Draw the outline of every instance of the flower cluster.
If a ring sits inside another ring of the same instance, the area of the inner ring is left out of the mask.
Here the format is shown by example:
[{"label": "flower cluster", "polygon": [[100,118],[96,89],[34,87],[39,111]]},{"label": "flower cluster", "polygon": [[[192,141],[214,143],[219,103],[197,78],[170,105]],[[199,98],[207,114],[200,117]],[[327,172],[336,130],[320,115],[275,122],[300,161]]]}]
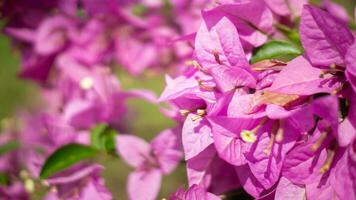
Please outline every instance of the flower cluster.
[{"label": "flower cluster", "polygon": [[[210,192],[222,196],[241,187],[254,198],[289,199],[355,199],[356,154],[355,103],[356,92],[355,78],[356,48],[355,37],[345,22],[345,12],[329,1],[324,2],[324,10],[311,5],[303,5],[304,1],[261,1],[239,1],[223,3],[213,8],[202,12],[204,20],[195,37],[195,46],[194,59],[188,62],[188,67],[182,74],[173,78],[167,76],[166,81],[167,86],[159,99],[171,104],[171,116],[182,124],[182,140],[189,184],[193,188],[199,188],[205,192],[198,192],[202,199],[216,199],[217,197],[202,197]],[[299,35],[304,53],[277,59],[261,59],[257,58],[270,44],[266,40],[281,39],[288,37],[285,31],[293,27],[293,18],[300,16]],[[175,196],[186,195],[178,191]],[[253,48],[265,44],[258,49]],[[181,199],[195,199],[185,197]]]},{"label": "flower cluster", "polygon": [[[40,87],[40,94],[43,102],[40,108],[28,114],[20,114],[15,118],[18,123],[4,129],[10,133],[4,133],[2,145],[6,146],[16,140],[22,147],[15,151],[15,155],[1,157],[8,186],[4,187],[1,195],[10,198],[29,198],[27,192],[38,192],[38,187],[45,187],[47,193],[44,199],[112,199],[110,192],[106,189],[103,180],[100,176],[103,166],[89,162],[83,162],[43,180],[43,171],[52,154],[62,147],[73,148],[72,143],[88,146],[93,144],[92,129],[99,124],[105,124],[110,131],[127,132],[125,114],[127,110],[126,101],[130,98],[140,98],[152,103],[156,103],[156,97],[152,92],[140,89],[124,90],[117,77],[117,71],[122,68],[132,75],[142,75],[146,69],[156,72],[171,70],[182,60],[192,55],[192,49],[186,41],[172,43],[178,36],[191,34],[190,28],[200,20],[200,9],[208,2],[202,1],[176,1],[172,2],[156,1],[76,0],[72,1],[60,0],[51,1],[41,0],[9,0],[1,3],[1,16],[5,21],[3,32],[11,38],[14,45],[20,52],[21,64],[20,77],[37,82]],[[145,166],[154,166],[154,176],[160,179],[158,172],[161,168],[165,174],[169,173],[179,161],[181,153],[174,140],[176,133],[172,130],[167,130],[152,144],[152,148],[137,154],[147,156],[147,160],[133,164],[138,170],[137,174],[132,174],[134,185],[130,190],[139,187],[141,172],[146,170]],[[167,137],[173,137],[172,145],[166,151],[163,146]],[[166,164],[165,157],[172,155],[179,159]],[[153,150],[157,152],[158,162],[163,163],[160,169],[153,154]],[[118,142],[121,150],[121,140],[127,141],[123,135]],[[68,160],[75,157],[68,152]],[[189,28],[185,25],[186,20],[190,20]],[[125,150],[120,152],[125,159]],[[127,159],[135,159],[130,154]]]},{"label": "flower cluster", "polygon": [[[10,38],[21,56],[20,78],[34,80],[39,87],[42,105],[33,112],[18,113],[15,119],[5,123],[0,138],[0,197],[7,199],[29,199],[35,193],[46,199],[113,199],[101,174],[103,167],[94,159],[104,153],[121,159],[133,168],[127,179],[127,196],[133,200],[157,200],[163,176],[170,174],[180,164],[185,164],[188,180],[188,189],[180,188],[169,196],[169,200],[208,200],[250,198],[267,199],[356,199],[356,34],[350,27],[356,23],[341,6],[328,0],[323,0],[319,6],[311,5],[305,0],[85,0],[6,0],[0,4],[0,16],[5,20],[3,31]],[[164,130],[149,142],[131,133],[127,125],[136,121],[126,119],[128,111],[127,100],[131,98],[139,98],[161,107],[163,113],[177,122],[176,127]],[[124,90],[117,76],[121,68],[137,79],[148,71],[160,74],[167,72],[165,89],[158,99],[153,92],[143,89]]]}]

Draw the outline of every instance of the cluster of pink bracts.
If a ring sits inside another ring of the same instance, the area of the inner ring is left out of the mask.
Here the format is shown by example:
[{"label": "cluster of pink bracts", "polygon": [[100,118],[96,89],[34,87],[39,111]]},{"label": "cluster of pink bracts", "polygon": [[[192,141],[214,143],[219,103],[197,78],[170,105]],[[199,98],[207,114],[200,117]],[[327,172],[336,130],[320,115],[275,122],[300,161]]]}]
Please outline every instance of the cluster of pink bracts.
[{"label": "cluster of pink bracts", "polygon": [[[21,58],[20,77],[36,81],[40,87],[44,103],[40,110],[17,116],[18,128],[5,128],[0,139],[1,145],[17,139],[21,144],[20,148],[0,156],[0,171],[8,175],[7,184],[0,186],[0,196],[6,199],[27,199],[40,187],[45,188],[44,199],[113,199],[100,174],[102,166],[89,161],[83,161],[45,179],[40,180],[40,173],[47,158],[64,145],[75,143],[91,146],[91,130],[99,124],[103,124],[121,133],[125,131],[127,107],[126,102],[128,98],[141,98],[154,104],[165,103],[161,110],[167,116],[177,121],[177,127],[160,132],[150,143],[132,134],[119,134],[115,136],[116,154],[134,168],[127,181],[128,197],[133,200],[157,200],[163,176],[172,172],[184,158],[189,185],[186,191],[182,187],[166,198],[173,200],[204,200],[249,198],[264,199],[345,199],[356,200],[356,36],[347,24],[355,24],[355,20],[340,6],[327,0],[318,5],[309,5],[307,0],[222,0],[218,1],[200,0],[66,0],[9,0],[2,3],[0,12],[6,23],[3,30],[20,52]],[[145,89],[123,90],[116,75],[117,69],[123,69],[135,77],[148,70],[158,73],[170,72],[171,76],[166,75],[166,87],[159,98]],[[280,40],[294,42],[294,49],[300,49],[300,53],[294,52],[283,56],[285,46],[280,46],[278,58],[263,57],[256,60],[259,51],[268,55],[272,53],[262,50],[275,44],[286,45]]]}]

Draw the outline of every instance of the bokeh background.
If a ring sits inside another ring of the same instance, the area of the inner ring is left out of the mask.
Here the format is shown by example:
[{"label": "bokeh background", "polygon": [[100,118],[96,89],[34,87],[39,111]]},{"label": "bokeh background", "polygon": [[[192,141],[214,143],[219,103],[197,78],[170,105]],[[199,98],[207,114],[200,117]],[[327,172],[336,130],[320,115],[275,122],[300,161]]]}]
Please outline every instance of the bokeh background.
[{"label": "bokeh background", "polygon": [[[17,112],[21,110],[30,110],[38,106],[38,99],[37,86],[29,81],[21,80],[17,78],[17,73],[19,69],[19,57],[18,52],[11,47],[11,42],[7,37],[0,33],[0,125],[7,119],[12,117]],[[151,139],[158,133],[166,128],[174,126],[174,122],[166,117],[159,111],[159,107],[146,102],[142,100],[130,100],[129,104],[131,111],[131,115],[125,120],[130,120],[131,127],[129,127],[130,133],[136,134],[147,140]],[[131,171],[130,167],[118,159],[114,159],[111,157],[102,156],[97,160],[105,166],[104,175],[107,185],[116,199],[127,199],[126,192],[126,181],[128,173]],[[138,78],[134,78],[119,69],[117,74],[124,88],[124,89],[137,88],[144,88],[152,90],[159,96],[164,87],[164,76],[150,73],[146,73]],[[180,186],[185,186],[186,182],[186,176],[184,166],[180,166],[173,173],[168,176],[164,177],[160,194],[159,199],[166,197]],[[344,6],[350,14],[353,17],[353,10],[356,4],[356,0],[333,0]],[[311,3],[319,3],[321,0],[312,0]],[[35,194],[34,199],[39,198]],[[0,28],[2,23],[0,20]]]}]

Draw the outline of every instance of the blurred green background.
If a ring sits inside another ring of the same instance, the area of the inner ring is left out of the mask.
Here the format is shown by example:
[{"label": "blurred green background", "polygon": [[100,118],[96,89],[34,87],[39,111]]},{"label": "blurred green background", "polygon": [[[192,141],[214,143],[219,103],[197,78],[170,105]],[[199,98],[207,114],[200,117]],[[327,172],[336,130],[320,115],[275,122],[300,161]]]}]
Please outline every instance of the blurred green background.
[{"label": "blurred green background", "polygon": [[[17,78],[17,73],[19,69],[19,56],[17,52],[12,49],[10,41],[6,36],[0,34],[0,120],[12,117],[18,109],[30,108],[34,104],[37,90],[36,85],[28,81],[21,80]],[[158,106],[139,100],[131,100],[129,103],[134,115],[130,118],[131,130],[133,134],[136,134],[148,140],[152,139],[155,135],[166,128],[174,126],[174,122],[168,119],[159,112]],[[128,173],[132,170],[127,165],[118,159],[114,159],[111,157],[103,157],[98,159],[106,168],[104,172],[104,176],[108,187],[113,193],[116,199],[127,199],[126,192],[126,180]],[[153,90],[158,96],[163,89],[164,85],[164,80],[163,76],[143,77],[139,79],[135,79],[120,71],[119,77],[125,89],[136,88],[144,88]],[[169,193],[173,192],[180,186],[186,183],[186,176],[184,167],[180,166],[174,173],[168,176],[163,178],[162,189],[159,198],[167,197]],[[356,0],[337,0],[341,5],[345,6],[350,14],[353,13],[353,9],[356,3]],[[317,4],[318,0],[311,1]]]}]

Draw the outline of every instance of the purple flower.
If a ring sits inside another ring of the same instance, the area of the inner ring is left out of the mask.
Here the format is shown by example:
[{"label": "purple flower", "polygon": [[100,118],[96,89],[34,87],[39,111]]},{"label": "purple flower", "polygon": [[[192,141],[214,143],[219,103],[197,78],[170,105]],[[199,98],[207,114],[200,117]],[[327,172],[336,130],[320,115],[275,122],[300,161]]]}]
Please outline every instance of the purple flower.
[{"label": "purple flower", "polygon": [[21,199],[22,200],[29,200],[30,198],[25,189],[22,183],[20,182],[17,182],[13,183],[9,186],[0,186],[0,196],[3,198],[11,200]]},{"label": "purple flower", "polygon": [[[326,74],[322,76],[322,70],[311,65],[307,59],[301,56],[296,58],[289,62],[285,68],[277,75],[273,83],[270,88],[267,88],[267,90],[275,92],[290,94],[303,95],[310,95],[318,93],[333,93],[337,91],[342,85],[341,81],[344,79],[336,77],[330,74]],[[298,68],[298,70],[295,69]]]},{"label": "purple flower", "polygon": [[197,155],[191,159],[187,160],[187,174],[188,178],[189,186],[196,184],[216,194],[221,194],[239,188],[240,184],[235,173],[235,168],[221,159],[220,159],[213,145],[210,145]]},{"label": "purple flower", "polygon": [[196,35],[195,48],[196,46],[195,52],[199,63],[204,71],[212,76],[220,90],[224,92],[231,90],[237,87],[241,87],[245,86],[250,87],[255,87],[256,82],[254,77],[249,70],[249,65],[246,56],[239,40],[239,36],[235,27],[229,19],[224,17],[208,31],[207,25],[203,23]]},{"label": "purple flower", "polygon": [[265,0],[265,2],[269,7],[272,11],[278,15],[283,16],[290,16],[294,18],[300,16],[302,12],[303,5],[307,4],[309,0]]},{"label": "purple flower", "polygon": [[112,198],[111,194],[105,187],[104,180],[100,177],[100,173],[103,167],[99,165],[94,165],[88,166],[78,165],[56,175],[56,176],[46,180],[47,184],[51,186],[51,190],[44,199],[48,200],[63,199],[75,199],[82,200],[91,198],[101,200],[111,200]]},{"label": "purple flower", "polygon": [[272,13],[263,0],[258,0],[254,1],[245,1],[241,2],[237,1],[229,1],[212,9],[204,11],[202,14],[207,25],[208,29],[215,25],[221,18],[226,17],[235,25],[238,32],[243,45],[249,48],[252,46],[256,47],[264,43],[267,39],[267,34],[273,31],[273,17]]},{"label": "purple flower", "polygon": [[127,188],[128,194],[130,199],[156,199],[160,188],[162,176],[171,173],[175,168],[181,159],[181,155],[179,143],[176,133],[172,130],[165,130],[152,140],[150,144],[146,143],[144,140],[132,135],[119,135],[117,138],[117,150],[120,156],[131,166],[135,168],[135,171],[130,174],[128,179]]},{"label": "purple flower", "polygon": [[300,185],[294,184],[286,178],[285,177],[281,177],[277,186],[275,194],[275,199],[278,200],[289,199],[294,200],[298,200],[305,199],[306,197],[306,190],[304,186]]},{"label": "purple flower", "polygon": [[191,185],[187,191],[186,190],[185,192],[183,188],[180,188],[174,193],[170,195],[169,200],[195,200],[199,199],[204,200],[217,200],[221,199],[217,196],[213,194],[208,192],[201,187],[197,185]]},{"label": "purple flower", "polygon": [[36,31],[36,37],[34,41],[34,47],[36,52],[42,55],[50,55],[58,52],[63,49],[74,36],[76,29],[75,31],[76,26],[74,21],[64,16],[58,15],[59,16],[54,16],[50,18],[46,18],[40,25]]},{"label": "purple flower", "polygon": [[344,59],[348,48],[352,45],[354,41],[354,37],[350,31],[344,23],[325,11],[313,6],[307,5],[304,7],[301,19],[300,31],[301,41],[305,50],[307,57],[314,66],[319,67],[328,67],[332,65],[339,65],[344,66]]},{"label": "purple flower", "polygon": [[323,0],[322,3],[322,8],[323,8],[329,12],[332,15],[346,23],[349,22],[350,19],[348,14],[346,10],[340,5],[336,3],[334,3],[329,0]]}]

